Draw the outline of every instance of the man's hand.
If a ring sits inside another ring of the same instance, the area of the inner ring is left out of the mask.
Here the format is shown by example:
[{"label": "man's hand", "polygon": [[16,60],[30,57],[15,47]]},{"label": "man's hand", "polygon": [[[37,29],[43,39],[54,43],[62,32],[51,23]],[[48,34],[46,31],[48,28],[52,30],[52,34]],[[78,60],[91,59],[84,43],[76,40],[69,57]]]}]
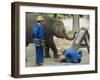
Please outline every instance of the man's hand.
[{"label": "man's hand", "polygon": [[45,44],[45,40],[42,40],[41,45],[44,49],[46,47]]}]

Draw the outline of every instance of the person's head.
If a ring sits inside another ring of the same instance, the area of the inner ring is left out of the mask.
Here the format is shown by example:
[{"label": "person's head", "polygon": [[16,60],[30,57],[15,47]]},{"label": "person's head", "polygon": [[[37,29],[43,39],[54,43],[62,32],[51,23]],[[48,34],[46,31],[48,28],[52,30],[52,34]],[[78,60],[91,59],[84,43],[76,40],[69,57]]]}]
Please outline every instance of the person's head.
[{"label": "person's head", "polygon": [[38,16],[37,18],[37,22],[41,22],[39,23],[43,25],[47,22],[46,21],[42,16]]}]

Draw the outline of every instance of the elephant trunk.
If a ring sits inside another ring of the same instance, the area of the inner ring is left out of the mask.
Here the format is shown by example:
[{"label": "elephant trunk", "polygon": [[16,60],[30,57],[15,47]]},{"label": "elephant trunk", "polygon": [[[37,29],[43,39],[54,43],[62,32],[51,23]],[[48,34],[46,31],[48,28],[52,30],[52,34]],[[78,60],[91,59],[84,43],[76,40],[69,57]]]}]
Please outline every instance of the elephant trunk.
[{"label": "elephant trunk", "polygon": [[66,34],[65,39],[70,40],[74,40],[77,32],[74,32],[73,36],[71,37],[68,36],[68,34]]}]

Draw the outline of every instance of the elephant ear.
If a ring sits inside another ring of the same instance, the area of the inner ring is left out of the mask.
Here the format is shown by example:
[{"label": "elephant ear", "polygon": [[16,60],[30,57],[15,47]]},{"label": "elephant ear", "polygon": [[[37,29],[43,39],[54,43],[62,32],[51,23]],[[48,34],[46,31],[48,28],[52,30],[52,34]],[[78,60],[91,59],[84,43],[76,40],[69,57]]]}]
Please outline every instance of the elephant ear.
[{"label": "elephant ear", "polygon": [[59,22],[55,20],[53,24],[52,25],[52,31],[56,33],[59,31],[59,27],[58,29],[59,25]]},{"label": "elephant ear", "polygon": [[51,28],[52,32],[55,36],[57,36],[61,34],[61,36],[63,32],[61,31],[65,30],[64,27],[63,23],[59,20],[57,19],[53,19],[53,23]]}]

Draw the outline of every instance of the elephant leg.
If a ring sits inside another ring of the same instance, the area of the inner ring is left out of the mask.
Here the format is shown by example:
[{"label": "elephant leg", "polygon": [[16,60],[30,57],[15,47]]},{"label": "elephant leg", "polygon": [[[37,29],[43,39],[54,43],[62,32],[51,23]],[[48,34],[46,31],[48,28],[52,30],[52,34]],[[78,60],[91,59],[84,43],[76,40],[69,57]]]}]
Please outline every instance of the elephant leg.
[{"label": "elephant leg", "polygon": [[26,41],[26,47],[30,44],[28,43],[30,42]]},{"label": "elephant leg", "polygon": [[54,54],[54,58],[58,58],[58,52],[55,44],[54,41],[53,41],[50,47],[52,50]]},{"label": "elephant leg", "polygon": [[50,58],[51,57],[49,53],[49,47],[46,47],[45,50],[45,58]]}]

